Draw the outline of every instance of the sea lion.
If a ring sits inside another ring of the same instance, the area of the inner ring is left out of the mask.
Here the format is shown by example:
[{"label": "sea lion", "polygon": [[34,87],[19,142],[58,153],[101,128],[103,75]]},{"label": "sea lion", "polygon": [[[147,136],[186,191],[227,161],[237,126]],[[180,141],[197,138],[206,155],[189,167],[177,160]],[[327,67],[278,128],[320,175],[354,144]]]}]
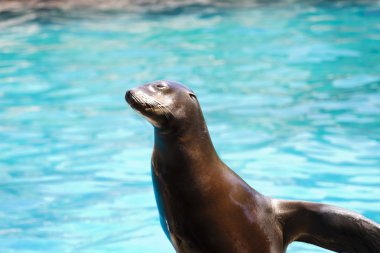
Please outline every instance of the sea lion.
[{"label": "sea lion", "polygon": [[178,83],[170,81],[156,81],[128,91],[125,96],[126,100],[132,108],[143,115],[154,127],[154,146],[151,163],[153,184],[162,227],[177,253],[283,253],[291,242],[298,241],[314,244],[336,252],[361,253],[380,253],[380,225],[358,214],[334,206],[308,202],[279,200],[266,197],[252,188],[236,174],[219,158],[210,138],[200,105],[193,91]]}]

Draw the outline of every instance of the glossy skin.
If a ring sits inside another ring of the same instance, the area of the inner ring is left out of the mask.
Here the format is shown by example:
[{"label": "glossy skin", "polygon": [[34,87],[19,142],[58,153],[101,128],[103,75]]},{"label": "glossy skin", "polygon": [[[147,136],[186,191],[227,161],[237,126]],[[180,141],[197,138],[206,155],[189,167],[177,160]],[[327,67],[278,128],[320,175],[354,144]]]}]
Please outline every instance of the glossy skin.
[{"label": "glossy skin", "polygon": [[175,249],[179,253],[283,253],[292,241],[301,241],[314,244],[338,252],[352,252],[369,253],[380,252],[380,226],[358,214],[331,206],[313,203],[277,200],[266,197],[254,190],[220,160],[212,144],[200,106],[193,92],[180,84],[169,81],[157,81],[136,88],[126,93],[126,101],[154,125],[155,141],[152,159],[152,176],[162,227]]}]

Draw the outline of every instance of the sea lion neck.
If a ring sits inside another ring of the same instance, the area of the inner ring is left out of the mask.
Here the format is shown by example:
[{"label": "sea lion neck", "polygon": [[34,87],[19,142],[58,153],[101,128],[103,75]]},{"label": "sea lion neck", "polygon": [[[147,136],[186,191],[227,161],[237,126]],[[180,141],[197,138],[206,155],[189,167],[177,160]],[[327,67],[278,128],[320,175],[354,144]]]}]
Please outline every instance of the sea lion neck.
[{"label": "sea lion neck", "polygon": [[187,124],[183,124],[181,128],[171,129],[163,129],[155,128],[155,152],[164,157],[167,162],[173,161],[177,163],[180,160],[185,162],[190,161],[202,162],[203,165],[217,162],[221,162],[212,143],[207,127],[202,114],[200,114],[198,119]]}]

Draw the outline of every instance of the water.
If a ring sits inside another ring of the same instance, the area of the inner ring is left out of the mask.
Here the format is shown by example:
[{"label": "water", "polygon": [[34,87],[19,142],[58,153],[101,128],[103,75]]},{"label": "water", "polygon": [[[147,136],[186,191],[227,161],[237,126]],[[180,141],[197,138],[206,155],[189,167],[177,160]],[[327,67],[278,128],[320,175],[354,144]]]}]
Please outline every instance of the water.
[{"label": "water", "polygon": [[[157,79],[177,80],[190,86],[198,95],[216,148],[223,160],[257,190],[272,197],[329,203],[353,210],[380,223],[380,7],[378,3],[320,2],[263,5],[253,8],[219,8],[214,6],[158,12],[137,13],[129,12],[24,12],[18,15],[2,13],[0,39],[0,247],[1,253],[68,252],[88,253],[113,252],[144,252],[167,253],[174,252],[160,228],[150,177],[150,156],[153,140],[152,127],[124,103],[124,90]],[[287,251],[292,253],[328,251],[296,242]]]}]

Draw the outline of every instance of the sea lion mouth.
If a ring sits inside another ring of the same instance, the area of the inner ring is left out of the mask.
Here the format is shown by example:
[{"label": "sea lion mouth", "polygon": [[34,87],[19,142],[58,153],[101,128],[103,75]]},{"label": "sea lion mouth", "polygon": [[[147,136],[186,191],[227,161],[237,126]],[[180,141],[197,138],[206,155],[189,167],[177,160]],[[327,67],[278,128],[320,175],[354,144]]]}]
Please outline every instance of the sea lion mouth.
[{"label": "sea lion mouth", "polygon": [[133,109],[147,117],[149,117],[154,115],[159,116],[157,115],[162,115],[167,119],[169,119],[169,114],[170,116],[171,112],[166,106],[161,103],[156,99],[138,90],[136,91],[128,90],[125,95],[125,99],[126,101]]},{"label": "sea lion mouth", "polygon": [[152,111],[151,109],[152,107],[146,102],[143,99],[136,96],[135,92],[128,90],[126,93],[125,98],[126,102],[135,110],[141,113],[144,111]]},{"label": "sea lion mouth", "polygon": [[128,104],[134,109],[138,109],[139,105],[141,106],[141,103],[140,102],[136,97],[131,90],[128,90],[125,95],[125,99]]}]

